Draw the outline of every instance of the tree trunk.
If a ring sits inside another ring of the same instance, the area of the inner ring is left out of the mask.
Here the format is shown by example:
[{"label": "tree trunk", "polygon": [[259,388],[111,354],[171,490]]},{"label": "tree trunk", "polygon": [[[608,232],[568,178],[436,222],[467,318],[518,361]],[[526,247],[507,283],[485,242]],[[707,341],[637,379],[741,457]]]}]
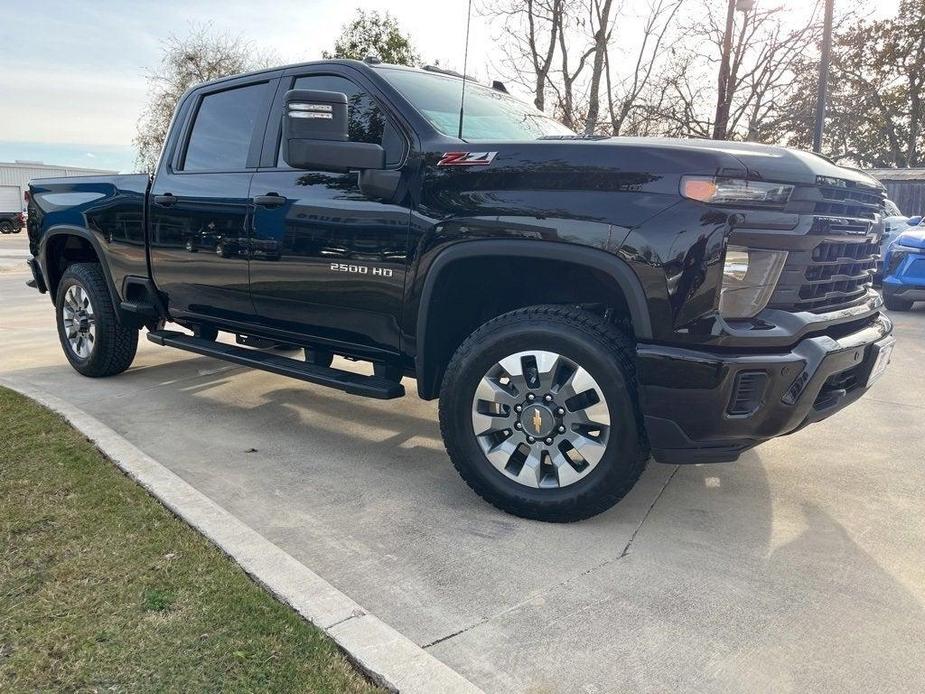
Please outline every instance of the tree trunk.
[{"label": "tree trunk", "polygon": [[594,51],[589,98],[589,104],[584,131],[584,135],[592,135],[595,131],[600,111],[600,86],[604,65],[604,56],[609,36],[610,16],[612,0],[605,0],[599,11],[598,29],[595,35]]},{"label": "tree trunk", "polygon": [[723,40],[721,63],[718,81],[717,99],[714,122],[713,140],[726,140],[731,97],[728,93],[730,84],[730,58],[732,43],[732,34],[734,26],[734,16],[736,4],[736,0],[728,0],[728,6],[725,33]]}]

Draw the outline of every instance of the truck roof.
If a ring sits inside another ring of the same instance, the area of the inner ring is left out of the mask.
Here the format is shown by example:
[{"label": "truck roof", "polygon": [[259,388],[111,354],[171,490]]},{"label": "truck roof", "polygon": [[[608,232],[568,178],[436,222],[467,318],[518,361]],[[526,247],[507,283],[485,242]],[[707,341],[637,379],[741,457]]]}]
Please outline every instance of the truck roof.
[{"label": "truck roof", "polygon": [[[244,77],[257,76],[297,68],[309,67],[321,65],[342,65],[365,71],[372,71],[383,68],[419,72],[435,73],[462,80],[462,75],[456,72],[429,65],[422,68],[412,67],[404,65],[381,62],[364,61],[352,59],[323,59],[317,60],[276,66],[248,72],[231,75],[195,84],[190,89],[197,89],[203,86],[214,85]],[[466,80],[477,81],[471,76],[466,75]]]}]

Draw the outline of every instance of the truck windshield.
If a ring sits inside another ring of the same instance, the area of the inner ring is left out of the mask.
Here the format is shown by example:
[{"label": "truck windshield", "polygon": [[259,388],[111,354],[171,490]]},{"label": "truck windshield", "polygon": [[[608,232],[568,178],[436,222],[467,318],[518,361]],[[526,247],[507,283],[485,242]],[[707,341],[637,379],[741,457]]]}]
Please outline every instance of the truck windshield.
[{"label": "truck windshield", "polygon": [[[532,107],[496,90],[490,89],[469,80],[466,85],[463,137],[466,141],[510,140],[530,140],[549,135],[573,135],[571,130]],[[442,135],[458,137],[462,80],[451,76],[402,69],[384,68],[381,73]]]}]

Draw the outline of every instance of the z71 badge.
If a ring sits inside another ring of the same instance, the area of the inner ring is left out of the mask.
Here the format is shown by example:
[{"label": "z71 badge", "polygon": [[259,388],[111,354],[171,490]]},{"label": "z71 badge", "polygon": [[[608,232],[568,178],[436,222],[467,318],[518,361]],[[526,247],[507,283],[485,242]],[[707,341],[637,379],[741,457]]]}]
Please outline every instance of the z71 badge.
[{"label": "z71 badge", "polygon": [[441,166],[489,166],[498,152],[448,152],[443,155],[436,165]]}]

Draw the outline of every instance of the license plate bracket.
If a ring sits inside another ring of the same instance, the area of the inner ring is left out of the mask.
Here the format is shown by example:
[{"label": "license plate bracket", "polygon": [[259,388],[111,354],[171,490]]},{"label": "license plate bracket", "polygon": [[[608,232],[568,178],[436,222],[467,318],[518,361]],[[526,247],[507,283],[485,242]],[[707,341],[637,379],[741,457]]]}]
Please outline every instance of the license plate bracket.
[{"label": "license plate bracket", "polygon": [[869,387],[881,377],[890,363],[895,342],[895,338],[890,336],[873,345],[874,361],[867,382],[867,387]]}]

